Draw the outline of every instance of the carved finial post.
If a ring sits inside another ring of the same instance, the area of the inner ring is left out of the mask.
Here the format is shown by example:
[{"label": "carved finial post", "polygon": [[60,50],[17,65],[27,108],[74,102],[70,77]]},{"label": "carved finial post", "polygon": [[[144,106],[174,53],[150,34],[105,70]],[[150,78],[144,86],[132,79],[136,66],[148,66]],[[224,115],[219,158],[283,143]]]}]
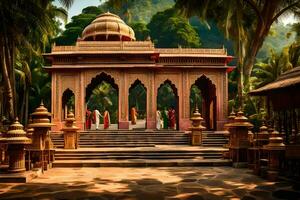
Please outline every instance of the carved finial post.
[{"label": "carved finial post", "polygon": [[190,120],[192,121],[192,128],[191,126],[189,130],[191,130],[190,137],[191,145],[202,145],[202,131],[206,128],[200,124],[203,120],[203,119],[200,114],[197,105],[196,108],[193,114],[193,115]]},{"label": "carved finial post", "polygon": [[79,138],[78,131],[79,128],[75,126],[75,118],[73,113],[72,108],[71,108],[68,113],[67,117],[65,120],[65,127],[61,129],[63,131],[64,135],[64,148],[67,149],[77,149],[78,147],[78,142]]}]

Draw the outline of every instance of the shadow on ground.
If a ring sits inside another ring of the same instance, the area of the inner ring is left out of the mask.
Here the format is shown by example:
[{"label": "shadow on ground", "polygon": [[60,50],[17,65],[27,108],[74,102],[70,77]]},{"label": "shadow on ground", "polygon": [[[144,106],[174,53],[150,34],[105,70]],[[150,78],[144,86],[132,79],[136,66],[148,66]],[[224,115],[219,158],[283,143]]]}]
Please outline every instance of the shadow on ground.
[{"label": "shadow on ground", "polygon": [[166,199],[173,200],[177,199],[188,200],[215,199],[229,199],[233,198],[248,199],[300,199],[300,188],[295,186],[291,183],[285,181],[281,182],[268,182],[258,177],[251,174],[246,169],[236,169],[228,167],[185,167],[181,168],[96,168],[64,169],[60,168],[50,170],[45,175],[26,184],[0,184],[0,199],[18,199],[22,200],[33,199],[90,199],[113,200],[132,200],[136,199],[147,200],[161,200]]}]

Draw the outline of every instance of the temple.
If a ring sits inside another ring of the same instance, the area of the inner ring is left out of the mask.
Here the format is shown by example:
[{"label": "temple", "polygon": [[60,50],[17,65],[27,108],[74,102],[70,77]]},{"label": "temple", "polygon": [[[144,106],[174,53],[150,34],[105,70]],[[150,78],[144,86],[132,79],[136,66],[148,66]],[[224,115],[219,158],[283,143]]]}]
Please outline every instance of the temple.
[{"label": "temple", "polygon": [[165,83],[170,85],[176,97],[176,129],[181,130],[186,130],[191,126],[190,121],[191,113],[196,108],[191,108],[190,99],[191,88],[194,84],[200,89],[203,100],[201,112],[208,130],[222,130],[227,120],[228,87],[227,74],[230,68],[227,64],[232,58],[224,48],[216,49],[182,48],[156,48],[149,37],[146,41],[136,41],[134,31],[117,16],[110,13],[105,13],[100,15],[90,24],[84,30],[74,46],[53,46],[51,53],[43,54],[51,66],[45,67],[52,75],[52,95],[51,99],[52,105],[53,122],[55,126],[51,127],[53,131],[59,131],[63,126],[66,113],[66,100],[70,95],[74,95],[75,99],[74,109],[76,123],[80,130],[84,130],[85,114],[88,99],[97,85],[104,81],[108,83],[117,91],[118,97],[117,125],[118,129],[129,129],[129,120],[130,110],[128,97],[131,88],[139,83],[146,89],[146,106],[145,129],[155,129],[158,91]]}]

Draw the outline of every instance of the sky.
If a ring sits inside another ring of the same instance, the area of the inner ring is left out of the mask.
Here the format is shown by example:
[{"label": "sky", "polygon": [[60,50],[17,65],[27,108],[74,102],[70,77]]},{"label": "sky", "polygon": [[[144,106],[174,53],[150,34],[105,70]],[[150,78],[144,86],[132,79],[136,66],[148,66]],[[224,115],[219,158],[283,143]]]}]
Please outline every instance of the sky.
[{"label": "sky", "polygon": [[[101,2],[103,2],[106,0],[74,0],[74,2],[70,9],[69,7],[68,14],[68,20],[69,22],[72,16],[80,14],[83,8],[90,6],[97,6],[101,4]],[[286,25],[287,24],[291,24],[296,22],[297,20],[291,15],[286,15],[288,16],[284,16],[279,19],[282,23]],[[54,5],[58,6],[62,6],[61,5],[58,0],[55,0],[54,3]]]},{"label": "sky", "polygon": [[[69,8],[68,13],[68,20],[69,22],[72,16],[80,14],[83,8],[90,6],[97,6],[101,4],[100,2],[104,2],[100,0],[74,0],[74,1],[73,5]],[[55,0],[53,4],[60,7],[61,5],[58,0]]]}]

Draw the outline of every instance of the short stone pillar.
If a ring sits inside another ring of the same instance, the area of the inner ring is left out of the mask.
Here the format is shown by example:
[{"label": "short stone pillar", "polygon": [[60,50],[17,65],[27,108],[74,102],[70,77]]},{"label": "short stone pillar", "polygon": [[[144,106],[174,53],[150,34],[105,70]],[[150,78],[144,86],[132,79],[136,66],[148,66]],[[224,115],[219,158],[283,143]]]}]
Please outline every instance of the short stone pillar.
[{"label": "short stone pillar", "polygon": [[248,138],[248,130],[254,126],[252,124],[248,122],[248,118],[245,117],[243,112],[240,110],[232,123],[227,124],[224,126],[228,127],[230,133],[229,142],[229,151],[230,159],[231,159],[233,163],[233,167],[247,167],[248,163],[247,162],[247,151],[250,146],[250,144]]},{"label": "short stone pillar", "polygon": [[65,120],[65,127],[61,129],[63,131],[64,137],[64,148],[67,149],[77,149],[78,147],[78,141],[79,139],[78,134],[78,130],[79,128],[75,126],[75,120],[74,115],[72,111],[69,111],[69,112],[66,119]]},{"label": "short stone pillar", "polygon": [[262,146],[268,144],[269,140],[269,135],[267,126],[263,123],[261,127],[260,126],[260,131],[256,134],[253,141],[253,145],[252,147],[248,149],[248,165],[250,169],[253,169],[254,174],[257,174],[257,176],[260,172],[260,159],[263,158],[263,155],[261,151]]},{"label": "short stone pillar", "polygon": [[269,135],[268,128],[265,124],[264,122],[260,128],[260,130],[256,136],[256,138],[254,140],[254,145],[260,147],[264,146],[262,145],[267,145],[269,142]]},{"label": "short stone pillar", "polygon": [[8,172],[12,173],[23,172],[26,170],[25,165],[25,153],[24,146],[31,143],[30,139],[26,137],[26,133],[23,129],[23,126],[18,122],[17,118],[14,123],[10,125],[8,132],[0,139],[0,142],[6,143],[8,145],[8,149],[9,165]]},{"label": "short stone pillar", "polygon": [[277,180],[278,176],[280,170],[283,169],[283,165],[285,157],[284,158],[285,152],[285,145],[283,142],[283,138],[279,136],[281,135],[275,129],[270,136],[269,140],[269,144],[263,146],[263,150],[267,153],[268,165],[267,172],[267,176],[270,181],[274,181]]},{"label": "short stone pillar", "polygon": [[189,128],[190,131],[191,129],[190,138],[191,145],[202,145],[202,131],[206,128],[200,124],[203,120],[203,119],[200,114],[198,108],[196,108],[194,114],[193,112],[193,116],[189,119],[192,121],[192,127]]},{"label": "short stone pillar", "polygon": [[54,153],[53,144],[51,140],[49,131],[51,127],[53,125],[50,121],[51,114],[48,111],[44,106],[42,102],[40,105],[35,111],[32,115],[33,122],[30,124],[29,128],[34,128],[34,131],[32,135],[32,143],[31,147],[27,149],[30,158],[29,158],[34,167],[43,167],[46,171],[54,159]]}]

